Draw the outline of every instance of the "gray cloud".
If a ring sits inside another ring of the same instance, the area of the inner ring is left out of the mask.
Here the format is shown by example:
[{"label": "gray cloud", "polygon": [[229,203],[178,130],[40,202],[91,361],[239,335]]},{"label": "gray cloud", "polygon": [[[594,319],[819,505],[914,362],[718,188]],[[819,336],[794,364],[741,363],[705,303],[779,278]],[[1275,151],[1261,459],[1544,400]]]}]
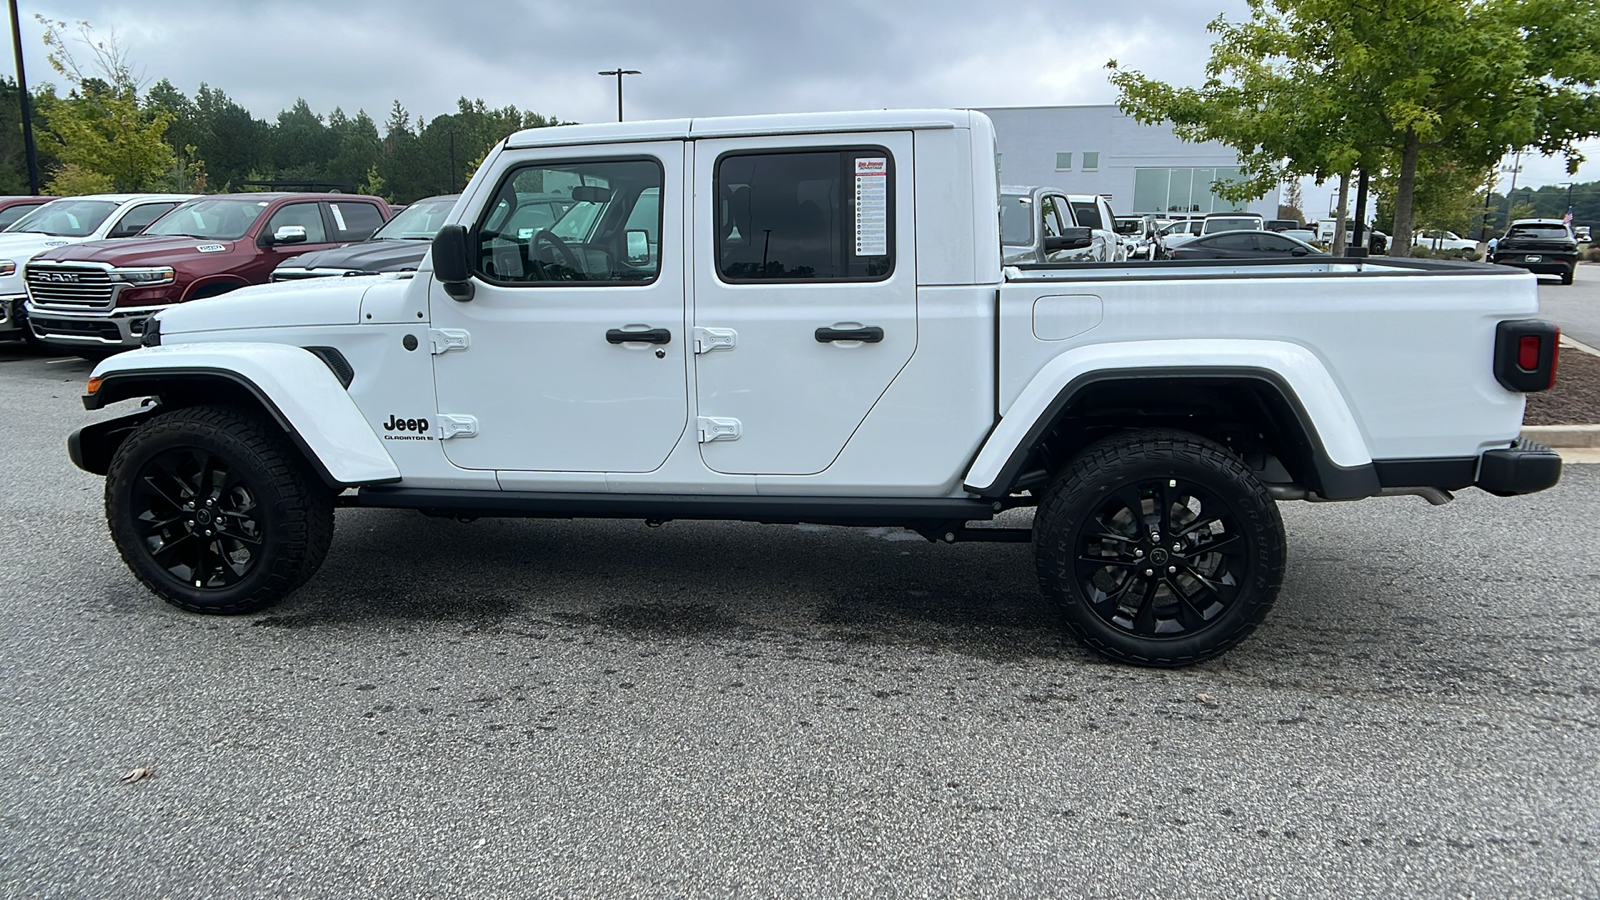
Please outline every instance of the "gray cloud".
[{"label": "gray cloud", "polygon": [[[37,5],[47,18],[86,19],[102,32],[114,31],[151,80],[166,78],[188,94],[203,82],[221,89],[258,116],[268,119],[303,96],[317,112],[365,110],[381,123],[396,99],[417,119],[451,112],[461,95],[586,123],[615,117],[615,82],[594,73],[617,66],[644,70],[624,85],[629,119],[858,108],[1013,106],[1112,102],[1103,66],[1110,57],[1161,79],[1188,84],[1200,80],[1210,44],[1204,25],[1221,13],[1238,20],[1249,14],[1245,0],[1145,0],[1137,4],[1068,0],[981,4],[947,0],[813,0],[797,3],[700,0],[654,3],[637,0],[456,0],[446,3],[388,0],[213,2],[78,0]],[[50,80],[36,22],[22,24],[32,81]],[[1565,181],[1559,160],[1524,160],[1523,185]],[[1578,178],[1600,178],[1600,161],[1589,163]]]}]

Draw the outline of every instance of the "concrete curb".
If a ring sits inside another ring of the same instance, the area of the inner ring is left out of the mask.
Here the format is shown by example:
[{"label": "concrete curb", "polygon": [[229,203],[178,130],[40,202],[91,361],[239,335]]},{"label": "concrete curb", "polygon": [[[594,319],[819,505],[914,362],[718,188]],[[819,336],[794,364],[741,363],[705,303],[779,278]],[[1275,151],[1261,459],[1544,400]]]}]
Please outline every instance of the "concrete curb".
[{"label": "concrete curb", "polygon": [[1522,438],[1554,448],[1581,448],[1600,447],[1600,424],[1581,425],[1524,426],[1521,432]]}]

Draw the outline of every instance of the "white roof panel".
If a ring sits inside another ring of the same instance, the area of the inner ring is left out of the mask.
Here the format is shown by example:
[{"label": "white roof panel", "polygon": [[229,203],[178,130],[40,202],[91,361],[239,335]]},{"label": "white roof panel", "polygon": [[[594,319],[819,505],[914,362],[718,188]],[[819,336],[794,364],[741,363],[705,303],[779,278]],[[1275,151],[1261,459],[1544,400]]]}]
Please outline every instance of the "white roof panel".
[{"label": "white roof panel", "polygon": [[610,143],[756,135],[964,128],[970,126],[973,116],[981,114],[963,110],[869,110],[813,113],[798,113],[555,126],[518,131],[508,139],[508,149],[577,144]]}]

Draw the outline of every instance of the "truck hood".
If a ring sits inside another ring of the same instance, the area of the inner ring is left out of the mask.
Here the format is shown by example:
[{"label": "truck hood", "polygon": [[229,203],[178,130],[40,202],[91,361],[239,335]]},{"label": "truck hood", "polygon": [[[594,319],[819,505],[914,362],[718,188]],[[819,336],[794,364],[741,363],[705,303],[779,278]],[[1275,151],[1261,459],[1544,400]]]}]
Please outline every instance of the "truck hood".
[{"label": "truck hood", "polygon": [[279,268],[308,269],[332,269],[371,273],[414,270],[430,249],[431,241],[386,239],[367,241],[303,254],[285,261]]},{"label": "truck hood", "polygon": [[91,241],[52,250],[39,256],[41,261],[95,262],[124,267],[160,265],[173,265],[185,260],[210,256],[231,251],[236,243],[181,236],[135,236],[125,238]]},{"label": "truck hood", "polygon": [[0,234],[0,259],[10,259],[19,265],[41,252],[78,243],[83,239],[63,237],[38,233],[16,233],[12,234]]},{"label": "truck hood", "polygon": [[226,330],[344,325],[359,323],[362,298],[374,283],[371,279],[315,279],[246,287],[215,297],[171,307],[159,314],[162,339],[175,335]]}]

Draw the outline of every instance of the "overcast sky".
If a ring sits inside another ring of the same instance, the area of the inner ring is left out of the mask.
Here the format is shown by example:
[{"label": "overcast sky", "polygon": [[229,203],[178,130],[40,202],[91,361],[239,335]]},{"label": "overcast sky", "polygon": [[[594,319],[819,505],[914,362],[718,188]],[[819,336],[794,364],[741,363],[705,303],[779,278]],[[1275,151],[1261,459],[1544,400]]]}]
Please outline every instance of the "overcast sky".
[{"label": "overcast sky", "polygon": [[[1079,0],[1015,0],[1003,6],[946,0],[802,0],[778,3],[743,0],[449,0],[248,0],[80,0],[40,3],[22,0],[22,32],[30,82],[58,80],[45,63],[41,29],[32,14],[73,22],[85,18],[102,34],[115,33],[150,83],[165,77],[190,96],[202,82],[221,89],[260,118],[271,119],[302,96],[316,112],[365,110],[381,124],[396,99],[417,119],[452,112],[460,95],[585,123],[615,119],[615,80],[595,73],[618,67],[643,70],[625,81],[625,114],[630,119],[889,107],[977,107],[1107,103],[1116,100],[1103,67],[1108,58],[1175,84],[1199,82],[1211,42],[1203,26],[1220,13],[1238,21],[1248,14],[1244,0],[1142,0],[1138,3]],[[1561,159],[1524,158],[1519,186],[1569,181]],[[1578,181],[1600,180],[1600,142],[1589,142]],[[1306,197],[1313,217],[1322,191]]]}]

